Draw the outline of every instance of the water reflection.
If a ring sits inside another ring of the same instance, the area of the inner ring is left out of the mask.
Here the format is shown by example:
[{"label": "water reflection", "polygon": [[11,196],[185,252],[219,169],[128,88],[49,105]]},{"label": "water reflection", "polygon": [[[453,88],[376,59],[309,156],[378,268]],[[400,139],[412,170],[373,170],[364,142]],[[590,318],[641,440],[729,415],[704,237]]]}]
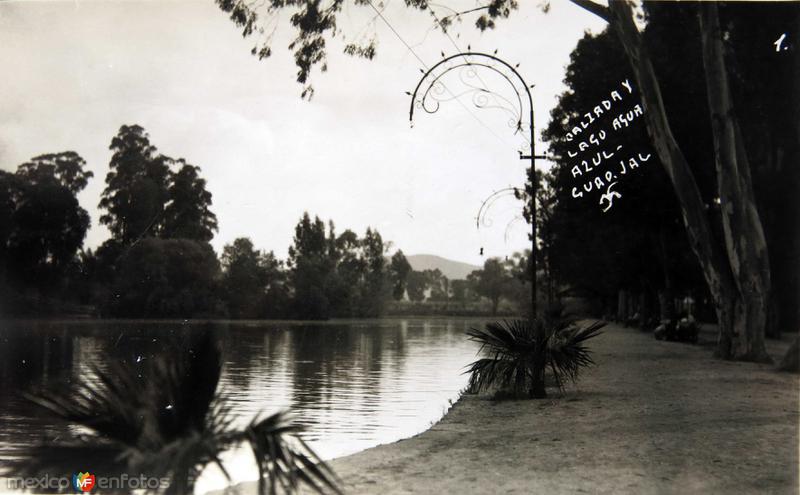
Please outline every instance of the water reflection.
[{"label": "water reflection", "polygon": [[[219,388],[228,398],[238,421],[249,422],[256,413],[290,409],[296,413],[297,420],[308,428],[304,436],[324,458],[336,457],[416,434],[438,419],[466,383],[462,367],[474,358],[476,348],[464,338],[465,330],[482,322],[464,319],[432,320],[395,320],[344,321],[311,324],[279,322],[215,322],[211,323],[114,321],[1,323],[0,331],[0,387],[6,400],[0,402],[0,462],[22,443],[36,442],[55,427],[48,424],[19,396],[19,392],[40,387],[55,387],[112,360],[132,361],[151,359],[159,352],[175,352],[164,345],[200,328],[210,326],[223,337],[225,362]],[[239,466],[234,453],[232,473],[235,478],[250,478],[245,466]],[[220,486],[217,482],[207,480],[197,488]]]}]

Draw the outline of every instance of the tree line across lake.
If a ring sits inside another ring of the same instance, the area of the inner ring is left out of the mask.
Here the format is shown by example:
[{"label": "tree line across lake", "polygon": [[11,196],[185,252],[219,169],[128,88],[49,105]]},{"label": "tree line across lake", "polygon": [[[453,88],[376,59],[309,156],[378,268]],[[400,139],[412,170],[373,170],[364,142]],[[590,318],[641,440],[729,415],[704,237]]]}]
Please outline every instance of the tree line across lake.
[{"label": "tree line across lake", "polygon": [[78,313],[130,318],[175,317],[282,318],[321,319],[332,317],[377,317],[386,313],[388,304],[396,310],[420,308],[419,303],[444,303],[450,312],[479,310],[496,314],[503,298],[510,300],[505,311],[513,311],[516,300],[524,305],[526,289],[522,279],[527,257],[519,253],[509,260],[488,259],[484,269],[473,272],[466,280],[449,280],[438,270],[414,271],[400,249],[388,258],[389,247],[377,230],[368,228],[362,237],[350,230],[337,234],[334,223],[304,214],[295,227],[295,235],[286,260],[279,260],[272,251],[259,251],[248,237],[239,238],[224,247],[219,258],[209,243],[217,229],[217,218],[211,210],[212,198],[198,166],[159,153],[142,126],[122,126],[111,142],[112,157],[99,207],[103,212],[99,222],[108,227],[112,236],[95,250],[82,247],[91,220],[88,212],[79,205],[77,195],[94,175],[75,151],[38,156],[19,166],[15,173],[0,170],[0,315],[32,315]]}]

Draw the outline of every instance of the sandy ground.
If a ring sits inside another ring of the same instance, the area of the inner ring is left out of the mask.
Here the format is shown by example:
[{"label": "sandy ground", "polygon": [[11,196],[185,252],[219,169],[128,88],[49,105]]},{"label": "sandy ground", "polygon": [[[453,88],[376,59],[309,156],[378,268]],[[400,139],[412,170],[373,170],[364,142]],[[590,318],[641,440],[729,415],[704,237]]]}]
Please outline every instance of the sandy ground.
[{"label": "sandy ground", "polygon": [[[798,493],[798,423],[800,419],[800,376],[775,372],[771,366],[718,361],[711,357],[713,334],[703,332],[700,345],[658,342],[649,334],[611,324],[591,343],[597,366],[587,371],[577,386],[569,387],[565,395],[537,401],[492,401],[486,396],[465,396],[431,429],[415,437],[331,461],[332,466],[343,481],[343,488],[348,494],[467,493],[491,494],[498,493],[625,493],[648,494],[681,493]],[[777,362],[789,343],[768,341],[768,349]],[[240,485],[240,494],[255,493],[253,484]]]}]

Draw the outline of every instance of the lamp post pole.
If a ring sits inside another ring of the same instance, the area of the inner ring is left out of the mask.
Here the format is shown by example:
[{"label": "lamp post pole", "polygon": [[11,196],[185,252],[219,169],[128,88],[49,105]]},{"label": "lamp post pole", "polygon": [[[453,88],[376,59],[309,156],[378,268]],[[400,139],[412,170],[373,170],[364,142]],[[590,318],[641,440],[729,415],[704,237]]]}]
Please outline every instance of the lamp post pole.
[{"label": "lamp post pole", "polygon": [[[536,192],[538,187],[535,170],[535,160],[545,156],[536,156],[534,146],[534,114],[530,87],[514,67],[493,54],[468,51],[446,57],[424,72],[413,93],[408,93],[412,98],[409,117],[413,126],[415,109],[421,109],[429,113],[437,113],[441,102],[456,100],[465,94],[472,94],[472,104],[478,108],[488,108],[504,110],[513,116],[512,123],[516,133],[522,133],[527,126],[529,143],[527,156],[520,151],[520,160],[530,160],[528,176],[531,186],[529,202],[529,209],[531,225],[531,314],[534,319],[537,313],[536,232]],[[477,71],[488,71],[507,83],[515,96],[509,98],[489,89],[481,79]],[[455,71],[462,71],[460,82],[468,87],[464,93],[455,94],[446,87],[443,80],[446,75]],[[527,112],[527,123],[523,121]]]},{"label": "lamp post pole", "polygon": [[536,194],[538,186],[536,177],[535,164],[534,121],[532,99],[528,89],[528,94],[530,105],[530,117],[529,136],[530,142],[529,155],[520,155],[521,160],[530,159],[529,180],[531,185],[530,204],[531,230],[531,286],[532,320],[537,316],[537,288],[536,255],[537,251],[536,238],[537,233],[536,218]]}]

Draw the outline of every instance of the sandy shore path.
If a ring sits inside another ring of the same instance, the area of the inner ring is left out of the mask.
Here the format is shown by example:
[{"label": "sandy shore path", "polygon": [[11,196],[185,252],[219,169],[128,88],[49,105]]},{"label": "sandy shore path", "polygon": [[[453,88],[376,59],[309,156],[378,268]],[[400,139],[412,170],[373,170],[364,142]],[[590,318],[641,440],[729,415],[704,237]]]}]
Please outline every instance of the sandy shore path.
[{"label": "sandy shore path", "polygon": [[[775,372],[771,366],[713,360],[710,346],[657,342],[651,334],[610,324],[603,335],[591,341],[597,366],[587,371],[578,386],[570,387],[565,396],[545,400],[492,402],[483,396],[465,396],[431,429],[415,437],[335,460],[331,462],[349,494],[464,493],[557,493],[728,493],[798,493],[798,434],[800,383],[799,376]],[[768,342],[771,354],[778,359],[788,343]],[[254,484],[243,484],[241,493],[254,493]],[[704,333],[700,338],[710,344],[714,334]]]}]

